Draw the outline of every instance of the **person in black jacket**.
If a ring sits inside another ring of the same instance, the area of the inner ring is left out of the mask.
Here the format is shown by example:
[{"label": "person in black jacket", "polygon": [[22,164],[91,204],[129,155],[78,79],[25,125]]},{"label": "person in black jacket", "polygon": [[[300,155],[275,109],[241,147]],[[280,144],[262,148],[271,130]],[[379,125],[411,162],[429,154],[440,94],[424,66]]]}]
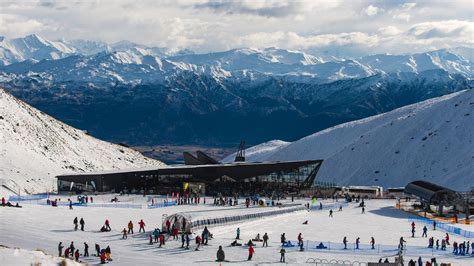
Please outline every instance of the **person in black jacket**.
[{"label": "person in black jacket", "polygon": [[100,248],[99,244],[96,243],[95,246],[95,248],[97,256],[98,258],[100,255]]},{"label": "person in black jacket", "polygon": [[217,260],[215,261],[220,262],[226,261],[225,260],[225,254],[222,248],[222,246],[219,246],[219,248],[217,252]]},{"label": "person in black jacket", "polygon": [[62,250],[64,247],[62,244],[62,242],[59,242],[58,247],[58,251],[59,255],[57,256],[61,257],[62,255]]},{"label": "person in black jacket", "polygon": [[71,241],[70,247],[69,247],[71,255],[74,255],[75,247],[74,248],[74,243],[75,242]]},{"label": "person in black jacket", "polygon": [[74,226],[74,230],[77,231],[78,227],[78,220],[76,216],[73,221]]},{"label": "person in black jacket", "polygon": [[88,252],[89,247],[87,243],[85,241],[84,243],[84,255],[82,256],[87,257],[89,257],[89,250]]},{"label": "person in black jacket", "polygon": [[84,231],[85,221],[84,222],[83,218],[81,218],[79,224],[80,222],[81,227],[81,231]]}]

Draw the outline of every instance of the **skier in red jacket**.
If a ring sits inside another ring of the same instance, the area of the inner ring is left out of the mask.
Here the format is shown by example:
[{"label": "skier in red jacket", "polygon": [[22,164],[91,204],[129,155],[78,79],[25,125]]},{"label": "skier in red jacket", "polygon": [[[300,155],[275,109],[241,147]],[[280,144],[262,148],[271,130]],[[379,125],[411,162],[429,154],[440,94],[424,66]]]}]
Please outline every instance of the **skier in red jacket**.
[{"label": "skier in red jacket", "polygon": [[139,223],[138,223],[140,227],[139,231],[140,233],[143,229],[143,232],[145,232],[145,224],[142,218]]}]

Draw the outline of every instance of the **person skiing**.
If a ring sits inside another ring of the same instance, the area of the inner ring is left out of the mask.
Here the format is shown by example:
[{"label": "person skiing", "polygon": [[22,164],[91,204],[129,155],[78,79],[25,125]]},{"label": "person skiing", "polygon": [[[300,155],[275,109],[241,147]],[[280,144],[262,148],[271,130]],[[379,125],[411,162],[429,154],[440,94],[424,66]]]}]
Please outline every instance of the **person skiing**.
[{"label": "person skiing", "polygon": [[195,239],[195,242],[197,246],[196,245],[195,251],[198,251],[201,244],[201,240],[202,240],[200,236],[198,234]]},{"label": "person skiing", "polygon": [[285,260],[285,256],[286,250],[282,247],[280,251],[280,262],[283,262],[284,264]]},{"label": "person skiing", "polygon": [[96,243],[95,246],[96,253],[97,257],[99,257],[101,252],[100,253],[100,248],[99,244]]},{"label": "person skiing", "polygon": [[406,242],[402,236],[399,241],[399,250],[402,251],[404,247],[404,243],[406,243]]},{"label": "person skiing", "polygon": [[142,218],[139,223],[138,223],[140,227],[139,229],[139,233],[143,230],[144,233],[145,231],[145,224]]},{"label": "person skiing", "polygon": [[374,244],[375,246],[375,240],[373,236],[372,235],[370,243],[371,245],[371,249],[375,249]]},{"label": "person skiing", "polygon": [[222,262],[225,261],[225,254],[222,248],[222,246],[219,246],[218,250],[216,255],[217,259],[216,261],[218,262]]},{"label": "person skiing", "polygon": [[80,222],[79,222],[81,226],[81,231],[84,231],[85,222],[83,218],[81,216]]},{"label": "person skiing", "polygon": [[84,243],[84,255],[82,256],[87,257],[89,257],[89,250],[88,252],[89,247],[87,243],[85,241]]},{"label": "person skiing", "polygon": [[248,257],[248,261],[250,261],[252,259],[253,255],[255,252],[255,251],[252,245],[250,245],[248,249],[249,256]]},{"label": "person skiing", "polygon": [[133,224],[131,220],[130,220],[128,224],[128,234],[133,234],[134,233],[133,230]]},{"label": "person skiing", "polygon": [[76,216],[73,221],[74,226],[74,230],[77,231],[78,229],[78,220]]},{"label": "person skiing", "polygon": [[64,247],[62,244],[62,242],[59,242],[58,247],[58,256],[61,257],[62,255],[62,250]]},{"label": "person skiing", "polygon": [[329,212],[329,217],[333,217],[333,211],[331,208]]},{"label": "person skiing", "polygon": [[108,231],[111,231],[111,227],[110,226],[109,221],[107,218],[105,221],[105,226]]},{"label": "person skiing", "polygon": [[357,237],[356,240],[355,245],[356,243],[356,249],[359,249],[360,237]]},{"label": "person skiing", "polygon": [[347,238],[345,235],[343,239],[344,249],[347,249]]},{"label": "person skiing", "polygon": [[236,239],[240,239],[240,228],[237,228],[236,231]]},{"label": "person skiing", "polygon": [[268,240],[269,238],[267,233],[265,231],[265,234],[263,236],[263,247],[268,247]]},{"label": "person skiing", "polygon": [[427,237],[427,230],[428,230],[426,226],[426,224],[423,228],[423,232],[422,237]]},{"label": "person skiing", "polygon": [[123,239],[127,239],[128,238],[127,234],[127,230],[125,227],[122,231],[122,235],[123,233],[122,238]]}]

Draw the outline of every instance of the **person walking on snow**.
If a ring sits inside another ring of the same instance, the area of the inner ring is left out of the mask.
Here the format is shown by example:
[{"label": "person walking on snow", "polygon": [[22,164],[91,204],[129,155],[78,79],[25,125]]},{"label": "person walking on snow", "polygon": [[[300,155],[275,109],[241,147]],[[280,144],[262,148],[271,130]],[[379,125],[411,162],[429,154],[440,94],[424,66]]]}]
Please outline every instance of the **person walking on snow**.
[{"label": "person walking on snow", "polygon": [[448,233],[447,232],[445,237],[446,245],[450,245],[449,240],[450,238]]},{"label": "person walking on snow", "polygon": [[356,246],[356,249],[359,249],[360,237],[357,237],[356,240],[356,244],[355,242]]},{"label": "person walking on snow", "polygon": [[78,220],[76,216],[73,221],[74,226],[74,230],[77,231],[78,229]]},{"label": "person walking on snow", "polygon": [[365,214],[365,207],[362,207],[362,214]]},{"label": "person walking on snow", "polygon": [[268,247],[268,240],[269,238],[267,233],[265,231],[265,234],[263,236],[263,247]]},{"label": "person walking on snow", "polygon": [[85,222],[83,218],[81,216],[80,222],[79,222],[81,226],[81,231],[84,231]]},{"label": "person walking on snow", "polygon": [[186,248],[184,249],[189,249],[190,238],[188,233],[187,235],[186,233]]},{"label": "person walking on snow", "polygon": [[371,242],[370,240],[371,248],[371,249],[375,249],[374,244],[375,246],[375,241],[374,237],[371,237]]},{"label": "person walking on snow", "polygon": [[143,229],[143,232],[145,232],[145,224],[142,218],[139,223],[138,223],[140,227],[139,230],[140,233]]},{"label": "person walking on snow", "polygon": [[427,237],[427,230],[428,230],[426,226],[423,227],[423,232],[422,237]]},{"label": "person walking on snow", "polygon": [[225,261],[225,254],[222,248],[222,246],[219,246],[219,248],[216,255],[217,259],[216,261],[218,262],[222,262]]},{"label": "person walking on snow", "polygon": [[184,232],[181,234],[181,240],[182,244],[181,248],[184,248],[185,242],[186,240]]},{"label": "person walking on snow", "polygon": [[250,245],[248,249],[249,256],[248,257],[248,261],[250,261],[252,259],[253,255],[255,252],[255,251],[252,245]]},{"label": "person walking on snow", "polygon": [[280,253],[280,262],[283,262],[284,264],[285,260],[285,256],[286,250],[283,248],[281,248]]},{"label": "person walking on snow", "polygon": [[61,257],[62,255],[62,250],[64,247],[62,244],[62,242],[59,242],[58,247],[58,256]]},{"label": "person walking on snow", "polygon": [[240,228],[237,228],[236,231],[236,239],[240,239]]},{"label": "person walking on snow", "polygon": [[298,240],[298,244],[300,248],[300,251],[303,251],[303,240],[302,235],[303,234],[299,233],[297,238]]},{"label": "person walking on snow", "polygon": [[347,238],[345,235],[343,239],[344,249],[347,249]]},{"label": "person walking on snow", "polygon": [[74,243],[72,240],[71,243],[69,247],[71,255],[74,255],[75,247],[74,248]]},{"label": "person walking on snow", "polygon": [[128,226],[128,234],[133,234],[134,233],[133,230],[133,225],[132,221],[129,221]]},{"label": "person walking on snow", "polygon": [[329,212],[329,217],[333,217],[333,211],[331,208]]},{"label": "person walking on snow", "polygon": [[87,243],[85,241],[84,243],[84,255],[82,256],[87,257],[89,257],[89,250],[88,252],[89,247]]},{"label": "person walking on snow", "polygon": [[413,221],[411,225],[412,227],[412,231],[411,229],[412,234],[412,238],[416,237],[415,236],[415,224]]},{"label": "person walking on snow", "polygon": [[281,244],[283,247],[286,241],[285,233],[284,232],[281,236]]}]

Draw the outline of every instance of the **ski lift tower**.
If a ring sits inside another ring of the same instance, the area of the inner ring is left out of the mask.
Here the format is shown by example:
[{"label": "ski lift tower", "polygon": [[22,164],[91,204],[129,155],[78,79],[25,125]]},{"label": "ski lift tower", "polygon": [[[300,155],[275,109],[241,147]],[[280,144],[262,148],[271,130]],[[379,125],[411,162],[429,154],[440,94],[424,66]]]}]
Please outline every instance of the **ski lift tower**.
[{"label": "ski lift tower", "polygon": [[245,162],[245,141],[241,141],[239,147],[239,149],[237,153],[234,161],[237,162]]}]

